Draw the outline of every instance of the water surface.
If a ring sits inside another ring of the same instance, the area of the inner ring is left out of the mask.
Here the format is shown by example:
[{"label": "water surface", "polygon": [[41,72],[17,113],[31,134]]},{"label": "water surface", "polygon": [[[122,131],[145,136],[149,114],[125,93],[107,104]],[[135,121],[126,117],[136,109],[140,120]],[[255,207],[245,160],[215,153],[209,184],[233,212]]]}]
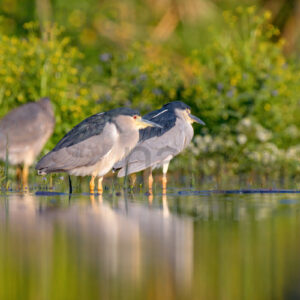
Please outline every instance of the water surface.
[{"label": "water surface", "polygon": [[158,194],[151,199],[143,194],[91,196],[87,194],[75,194],[70,200],[68,195],[45,193],[32,194],[10,193],[0,196],[0,300],[50,299],[165,299],[300,299],[300,193],[261,193],[219,192],[188,190],[176,190],[166,196]]}]

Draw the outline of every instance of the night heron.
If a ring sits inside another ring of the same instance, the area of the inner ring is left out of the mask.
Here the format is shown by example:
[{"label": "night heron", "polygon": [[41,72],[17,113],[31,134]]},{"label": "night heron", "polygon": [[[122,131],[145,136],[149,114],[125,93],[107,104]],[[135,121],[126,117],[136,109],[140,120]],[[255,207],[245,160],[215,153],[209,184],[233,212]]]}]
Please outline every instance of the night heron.
[{"label": "night heron", "polygon": [[28,180],[28,175],[29,167],[34,161],[53,132],[55,121],[53,109],[49,99],[47,98],[43,98],[37,102],[30,102],[12,110],[0,120],[0,159],[5,161],[7,157],[10,164],[15,165],[19,165],[23,164],[22,179],[23,186],[27,186]]},{"label": "night heron", "polygon": [[140,135],[139,142],[137,145],[126,158],[114,165],[114,170],[119,170],[118,177],[121,177],[144,170],[149,168],[149,175],[148,180],[150,194],[152,191],[152,185],[153,181],[152,172],[153,169],[162,166],[163,170],[163,177],[162,181],[164,194],[166,191],[167,178],[166,176],[169,164],[172,158],[184,150],[191,141],[194,134],[193,128],[191,124],[194,122],[205,125],[203,121],[192,115],[190,107],[181,101],[174,101],[165,105],[160,109],[149,113],[144,116],[145,119],[150,120],[162,126],[162,128],[148,128],[140,130]]},{"label": "night heron", "polygon": [[138,111],[127,108],[118,108],[105,112],[96,114],[89,117],[76,126],[62,138],[52,151],[45,155],[38,163],[36,167],[39,174],[45,174],[55,172],[65,172],[70,175],[81,176],[91,175],[90,188],[92,194],[95,188],[94,183],[96,177],[98,177],[98,193],[103,193],[102,184],[103,176],[110,171],[115,163],[125,157],[135,146],[139,139],[139,129],[145,128],[149,126],[160,126],[150,121],[142,119]]}]

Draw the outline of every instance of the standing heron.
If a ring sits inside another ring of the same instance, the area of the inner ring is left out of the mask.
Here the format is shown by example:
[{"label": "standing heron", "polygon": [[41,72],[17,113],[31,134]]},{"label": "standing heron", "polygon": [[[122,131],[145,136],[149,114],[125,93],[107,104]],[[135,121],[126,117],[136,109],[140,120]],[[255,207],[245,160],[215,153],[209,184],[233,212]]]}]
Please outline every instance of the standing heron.
[{"label": "standing heron", "polygon": [[203,121],[192,115],[190,107],[181,101],[174,101],[165,105],[160,109],[149,113],[144,116],[145,119],[150,120],[162,126],[162,128],[147,128],[140,130],[140,135],[139,142],[137,145],[126,158],[114,165],[114,169],[119,170],[118,177],[121,177],[144,170],[149,168],[149,175],[148,179],[149,187],[149,192],[152,193],[152,185],[153,183],[152,170],[162,166],[163,170],[163,175],[162,182],[164,194],[166,192],[167,174],[169,164],[172,158],[184,150],[191,141],[194,134],[192,123],[196,122],[200,124],[205,125]]},{"label": "standing heron", "polygon": [[30,102],[12,110],[0,120],[0,159],[5,161],[7,156],[9,163],[13,165],[18,165],[23,164],[22,181],[24,188],[28,183],[28,176],[29,168],[41,151],[48,139],[53,133],[55,123],[54,112],[50,100],[47,98],[43,98],[37,102]]},{"label": "standing heron", "polygon": [[98,177],[98,194],[103,192],[102,184],[103,176],[110,171],[115,163],[125,157],[135,146],[139,139],[139,129],[145,128],[149,126],[160,126],[150,121],[142,119],[138,111],[127,108],[117,108],[107,112],[95,114],[87,118],[76,126],[61,139],[52,151],[47,154],[40,160],[36,166],[39,174],[45,174],[53,172],[65,172],[70,175],[81,176],[91,175],[90,186],[90,192],[94,193],[95,184],[94,183],[96,177]]}]

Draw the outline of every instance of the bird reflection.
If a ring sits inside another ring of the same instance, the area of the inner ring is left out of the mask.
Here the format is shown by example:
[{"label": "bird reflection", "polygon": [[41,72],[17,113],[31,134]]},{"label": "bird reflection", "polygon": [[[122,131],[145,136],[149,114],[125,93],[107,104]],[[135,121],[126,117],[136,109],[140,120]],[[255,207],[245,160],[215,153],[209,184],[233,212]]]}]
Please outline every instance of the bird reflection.
[{"label": "bird reflection", "polygon": [[[163,216],[165,217],[169,217],[170,213],[167,198],[167,194],[163,192],[162,195],[162,208]],[[148,197],[148,203],[150,207],[152,206],[153,202],[153,196],[152,189],[150,189],[147,195]]]},{"label": "bird reflection", "polygon": [[152,189],[150,190],[149,188],[149,191],[147,195],[148,195],[148,200],[149,206],[152,206],[153,200],[153,194]]},{"label": "bird reflection", "polygon": [[[150,255],[153,259],[152,263],[154,268],[161,268],[161,276],[167,278],[172,281],[176,282],[176,285],[182,288],[186,288],[190,286],[193,272],[193,225],[192,220],[180,218],[170,213],[167,196],[167,194],[163,194],[161,199],[162,207],[158,209],[154,206],[150,209],[143,205],[138,205],[135,203],[129,203],[128,215],[128,219],[135,222],[139,229],[141,238],[141,250],[144,255]],[[152,197],[152,195],[148,195],[148,202]]]},{"label": "bird reflection", "polygon": [[10,196],[9,207],[9,214],[12,219],[17,221],[21,219],[26,220],[24,219],[32,220],[31,221],[35,218],[38,208],[34,195],[30,194],[27,190],[21,194],[17,194],[11,197]]},{"label": "bird reflection", "polygon": [[103,202],[103,197],[102,193],[98,194],[90,194],[90,201],[92,206],[95,207],[98,205],[102,204]]},{"label": "bird reflection", "polygon": [[[14,196],[9,202],[7,222],[8,238],[17,243],[24,235],[28,241],[35,241],[26,244],[24,258],[30,257],[29,264],[34,264],[37,256],[47,254],[47,262],[55,259],[56,251],[52,253],[53,245],[68,262],[67,266],[76,263],[71,260],[75,257],[81,259],[85,269],[96,268],[100,279],[114,278],[121,282],[129,282],[135,286],[150,277],[160,289],[163,289],[164,282],[182,288],[190,287],[193,271],[193,222],[189,219],[180,218],[170,212],[166,194],[161,197],[162,207],[151,207],[137,199],[128,198],[126,203],[124,194],[114,203],[107,199],[101,194],[92,194],[87,197],[83,195],[73,195],[72,202],[63,201],[63,197],[58,201],[53,197],[38,197],[31,194]],[[159,270],[160,276],[151,276]],[[36,250],[32,255],[32,244]],[[2,213],[0,209],[0,225]],[[45,263],[41,258],[40,263]],[[70,256],[69,252],[75,254]]]},{"label": "bird reflection", "polygon": [[164,193],[162,195],[162,200],[163,216],[165,217],[169,217],[170,213],[167,200],[167,195],[168,194]]}]

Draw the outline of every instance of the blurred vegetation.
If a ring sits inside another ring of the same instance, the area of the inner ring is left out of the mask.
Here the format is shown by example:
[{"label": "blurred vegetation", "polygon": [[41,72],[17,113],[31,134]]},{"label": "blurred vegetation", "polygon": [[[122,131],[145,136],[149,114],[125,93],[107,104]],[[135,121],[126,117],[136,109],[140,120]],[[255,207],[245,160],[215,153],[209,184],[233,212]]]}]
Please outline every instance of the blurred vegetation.
[{"label": "blurred vegetation", "polygon": [[70,46],[70,39],[62,35],[61,29],[56,26],[48,27],[40,37],[37,23],[30,22],[23,25],[27,32],[25,37],[10,36],[3,34],[0,35],[0,79],[1,81],[0,94],[1,116],[5,115],[8,111],[17,106],[29,101],[34,101],[44,96],[50,97],[55,107],[56,115],[56,125],[54,139],[57,140],[75,123],[80,121],[87,114],[91,113],[92,109],[87,107],[93,96],[85,97],[89,92],[87,80],[88,68],[82,67],[79,62],[82,57],[82,55],[76,47]]},{"label": "blurred vegetation", "polygon": [[[293,48],[297,50],[296,29],[287,28],[291,22],[289,16],[295,17],[296,12],[291,8],[287,9],[284,18],[279,16],[278,6],[272,7],[268,1],[246,1],[245,4],[257,4],[235,7],[234,2],[226,1],[220,3],[212,1],[156,1],[152,0],[104,1],[73,1],[71,6],[68,1],[52,1],[48,0],[32,1],[3,0],[0,5],[0,70],[1,84],[0,93],[1,117],[14,107],[28,101],[33,101],[43,96],[49,96],[55,105],[57,124],[54,135],[44,151],[49,150],[70,128],[90,114],[122,105],[138,107],[144,113],[159,107],[164,103],[175,100],[181,100],[191,105],[194,114],[202,118],[208,124],[203,129],[195,126],[196,136],[192,145],[174,166],[202,175],[254,173],[269,174],[281,176],[298,174],[300,151],[299,87],[300,65],[289,41],[285,42],[284,37],[293,35]],[[273,9],[273,13],[264,8]],[[274,24],[280,26],[281,32]]]},{"label": "blurred vegetation", "polygon": [[0,190],[2,190],[2,186],[4,189],[4,185],[3,187],[5,180],[5,175],[4,168],[2,167],[0,167]]}]

